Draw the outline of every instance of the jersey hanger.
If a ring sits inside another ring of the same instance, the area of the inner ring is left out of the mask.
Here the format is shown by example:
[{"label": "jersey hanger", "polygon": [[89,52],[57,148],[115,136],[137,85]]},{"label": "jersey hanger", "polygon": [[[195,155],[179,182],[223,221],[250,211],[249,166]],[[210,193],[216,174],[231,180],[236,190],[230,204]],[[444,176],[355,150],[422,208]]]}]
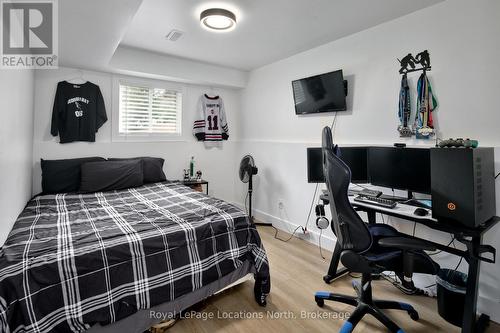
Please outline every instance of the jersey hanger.
[{"label": "jersey hanger", "polygon": [[78,75],[69,79],[65,80],[68,82],[74,84],[83,84],[87,82],[88,81],[84,79],[84,75],[82,70],[79,70],[77,71]]}]

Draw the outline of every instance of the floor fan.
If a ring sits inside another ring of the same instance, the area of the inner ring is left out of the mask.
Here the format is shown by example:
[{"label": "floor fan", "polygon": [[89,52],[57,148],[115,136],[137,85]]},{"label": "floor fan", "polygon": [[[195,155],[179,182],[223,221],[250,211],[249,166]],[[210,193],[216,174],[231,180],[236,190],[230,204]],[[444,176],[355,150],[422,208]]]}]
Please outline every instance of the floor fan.
[{"label": "floor fan", "polygon": [[252,211],[252,203],[253,181],[253,176],[258,173],[258,169],[255,165],[254,159],[251,155],[247,155],[242,158],[240,163],[239,174],[240,180],[244,183],[248,183],[248,194],[249,204],[248,213],[250,221],[256,225],[271,226],[271,224],[263,223],[255,223],[253,218]]}]

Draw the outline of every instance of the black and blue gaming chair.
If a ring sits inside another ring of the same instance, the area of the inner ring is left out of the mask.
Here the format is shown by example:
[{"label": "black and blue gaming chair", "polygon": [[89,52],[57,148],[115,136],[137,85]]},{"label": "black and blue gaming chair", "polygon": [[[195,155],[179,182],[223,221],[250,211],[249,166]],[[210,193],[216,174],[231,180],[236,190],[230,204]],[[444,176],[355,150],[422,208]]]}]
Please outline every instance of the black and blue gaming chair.
[{"label": "black and blue gaming chair", "polygon": [[365,314],[371,314],[392,332],[397,333],[403,333],[402,329],[384,314],[380,309],[398,309],[407,311],[413,320],[418,320],[418,313],[411,305],[395,301],[373,300],[371,286],[372,274],[379,274],[385,271],[393,271],[399,274],[406,280],[410,280],[413,272],[432,274],[436,274],[440,267],[422,250],[435,250],[430,244],[399,232],[391,226],[383,224],[372,225],[364,223],[350,203],[348,197],[348,189],[351,178],[350,168],[334,153],[331,130],[329,127],[324,127],[322,138],[323,165],[327,188],[329,193],[332,218],[332,228],[342,249],[341,256],[341,262],[349,271],[362,274],[361,283],[353,281],[353,285],[358,297],[336,294],[328,292],[316,292],[315,300],[319,307],[323,307],[325,299],[344,303],[357,307],[341,328],[340,333],[350,333]]}]

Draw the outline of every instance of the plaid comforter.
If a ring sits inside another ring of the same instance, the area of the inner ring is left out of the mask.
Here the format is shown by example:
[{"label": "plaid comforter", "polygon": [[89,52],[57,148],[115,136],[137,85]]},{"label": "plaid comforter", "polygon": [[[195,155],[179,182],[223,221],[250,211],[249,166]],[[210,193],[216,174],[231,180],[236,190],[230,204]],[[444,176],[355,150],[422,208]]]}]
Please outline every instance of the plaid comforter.
[{"label": "plaid comforter", "polygon": [[256,299],[261,302],[270,289],[268,261],[257,232],[244,212],[232,205],[174,183],[156,183],[120,191],[85,194],[65,194],[38,196],[31,200],[19,217],[0,252],[0,332],[81,332],[98,322],[102,324],[111,323],[142,309],[173,300],[218,279],[236,269],[246,260],[251,260],[256,270]]}]

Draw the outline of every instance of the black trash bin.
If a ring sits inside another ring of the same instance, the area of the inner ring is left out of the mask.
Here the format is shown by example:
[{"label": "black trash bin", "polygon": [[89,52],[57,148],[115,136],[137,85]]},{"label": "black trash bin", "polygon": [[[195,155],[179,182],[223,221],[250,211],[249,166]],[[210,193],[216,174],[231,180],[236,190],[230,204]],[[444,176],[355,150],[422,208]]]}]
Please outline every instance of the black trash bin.
[{"label": "black trash bin", "polygon": [[441,317],[447,321],[461,328],[464,312],[465,298],[467,282],[467,275],[459,271],[448,269],[440,269],[436,277],[437,289],[438,311]]}]

